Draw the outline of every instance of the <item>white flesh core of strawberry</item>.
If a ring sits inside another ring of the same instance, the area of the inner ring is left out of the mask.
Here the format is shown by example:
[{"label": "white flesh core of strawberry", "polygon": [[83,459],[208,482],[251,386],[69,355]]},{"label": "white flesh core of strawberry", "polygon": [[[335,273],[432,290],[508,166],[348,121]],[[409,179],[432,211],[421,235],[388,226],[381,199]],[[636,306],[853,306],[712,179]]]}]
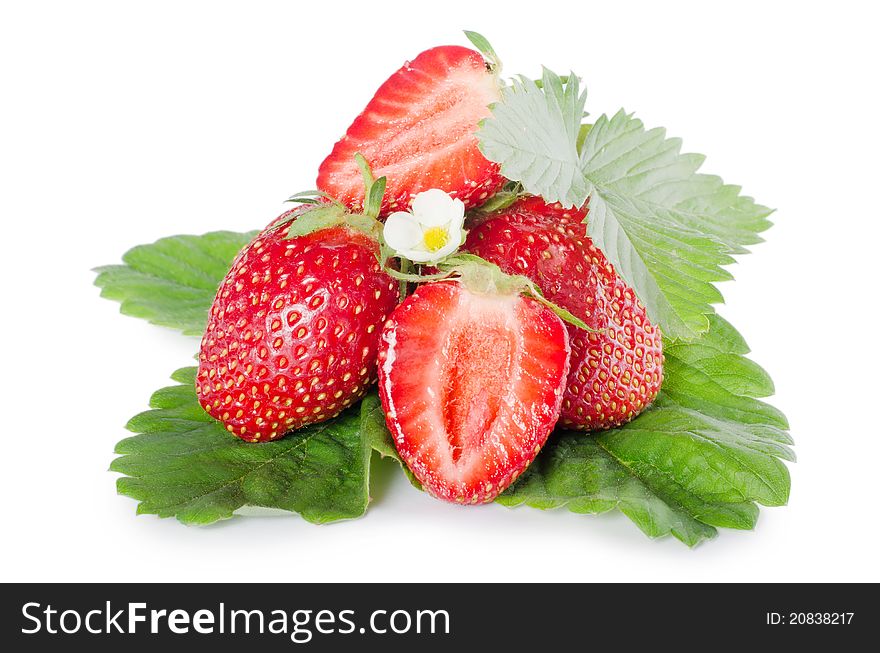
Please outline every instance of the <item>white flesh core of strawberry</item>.
[{"label": "white flesh core of strawberry", "polygon": [[[517,418],[515,408],[517,401],[515,375],[522,371],[520,362],[523,351],[523,336],[516,308],[521,299],[515,295],[492,295],[461,292],[455,309],[437,316],[435,339],[443,345],[436,351],[425,351],[419,378],[407,378],[405,384],[423,387],[424,408],[408,427],[411,432],[431,433],[433,437],[421,439],[415,458],[431,460],[434,468],[447,482],[467,483],[471,476],[482,475],[486,448],[493,450],[498,464],[504,465],[510,441],[492,427],[497,422],[510,422],[525,432],[526,426]],[[386,395],[392,397],[392,371],[397,355],[397,334],[393,330],[386,334],[387,355],[382,364]],[[392,400],[388,405],[389,418],[397,419],[397,409]],[[463,401],[468,401],[470,405],[458,405]]]}]

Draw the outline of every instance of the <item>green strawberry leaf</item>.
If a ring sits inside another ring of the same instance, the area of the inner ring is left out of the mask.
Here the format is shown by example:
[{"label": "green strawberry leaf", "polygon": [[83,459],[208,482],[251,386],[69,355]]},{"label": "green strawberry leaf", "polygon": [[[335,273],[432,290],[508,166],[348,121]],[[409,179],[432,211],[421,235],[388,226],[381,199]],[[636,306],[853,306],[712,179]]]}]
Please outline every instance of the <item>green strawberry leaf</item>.
[{"label": "green strawberry leaf", "polygon": [[568,207],[583,204],[591,189],[581,170],[581,163],[576,143],[584,111],[586,92],[580,93],[578,78],[572,75],[566,84],[553,72],[544,68],[541,88],[535,81],[522,77],[512,80],[510,85],[501,89],[502,100],[492,106],[493,117],[482,122],[478,133],[480,149],[487,158],[501,165],[501,174],[509,179],[521,182],[527,192],[545,197],[548,201],[559,201]]},{"label": "green strawberry leaf", "polygon": [[501,101],[492,107],[493,116],[484,121],[478,135],[483,154],[501,165],[502,174],[521,183],[526,191],[569,207],[580,206],[589,200],[588,234],[634,291],[668,338],[695,339],[707,331],[714,304],[723,300],[713,283],[731,278],[724,267],[734,262],[732,255],[747,253],[746,247],[762,240],[757,234],[771,226],[767,218],[771,210],[740,194],[740,187],[725,185],[719,177],[697,173],[704,159],[701,155],[680,153],[681,140],[667,137],[663,128],[646,130],[641,121],[621,110],[611,118],[603,114],[589,127],[581,126],[584,96],[580,95],[576,76],[565,81],[546,70],[542,85],[519,79],[503,90]]},{"label": "green strawberry leaf", "polygon": [[680,153],[680,139],[667,139],[663,128],[645,130],[640,120],[620,111],[611,118],[600,116],[587,135],[581,151],[584,174],[592,186],[587,232],[647,307],[649,313],[671,338],[694,338],[707,331],[713,304],[723,300],[713,283],[732,278],[722,266],[735,262],[731,255],[747,253],[746,246],[760,242],[758,233],[768,228],[770,210],[739,194],[739,187],[724,184],[719,177],[696,173],[704,158],[699,155]]},{"label": "green strawberry leaf", "polygon": [[372,391],[361,401],[361,414],[362,418],[361,427],[364,435],[368,440],[372,449],[378,453],[383,458],[387,457],[396,461],[404,472],[412,485],[418,489],[422,489],[421,485],[400,457],[397,451],[391,434],[386,425],[385,418],[377,391]]},{"label": "green strawberry leaf", "polygon": [[650,537],[659,537],[671,534],[691,546],[715,536],[716,529],[699,520],[695,515],[715,513],[728,516],[726,525],[736,528],[752,528],[757,516],[757,507],[749,503],[718,506],[699,502],[698,497],[690,497],[691,501],[686,508],[682,502],[663,495],[601,446],[597,439],[577,433],[558,433],[512,488],[497,499],[499,503],[512,507],[523,504],[540,509],[553,509],[563,507],[578,514],[599,514],[617,508],[633,521]]},{"label": "green strawberry leaf", "polygon": [[[555,434],[532,465],[497,501],[507,506],[527,505],[543,509],[564,507],[576,513],[598,513],[617,508],[652,538],[670,534],[691,546],[714,536],[716,527],[753,529],[758,513],[756,503],[772,507],[786,504],[790,487],[789,472],[781,460],[794,460],[786,418],[776,409],[756,398],[773,389],[764,370],[743,356],[748,350],[744,341],[728,322],[713,314],[708,334],[695,343],[672,343],[666,346],[665,376],[660,396],[648,410],[626,425],[592,436],[568,431]],[[715,369],[724,369],[720,376],[710,374]]]},{"label": "green strawberry leaf", "polygon": [[102,289],[101,296],[121,303],[121,313],[145,319],[154,324],[174,328],[188,335],[201,335],[205,328],[209,311],[219,285],[228,270],[235,255],[252,239],[256,232],[242,233],[220,231],[198,236],[185,235],[164,238],[154,243],[133,248],[123,255],[124,265],[113,265],[97,268],[98,275],[94,283]]},{"label": "green strawberry leaf", "polygon": [[247,505],[276,508],[298,513],[309,522],[320,523],[359,517],[366,511],[368,500],[370,441],[362,433],[360,408],[352,408],[333,420],[303,428],[278,441],[258,444],[246,443],[227,432],[221,424],[208,416],[198,403],[194,387],[196,369],[191,367],[177,371],[172,378],[180,384],[156,391],[150,402],[152,409],[134,417],[126,427],[137,434],[118,443],[116,453],[121,455],[112,462],[110,470],[126,475],[116,481],[119,493],[139,500],[138,513],[177,518],[181,523],[203,525],[232,517],[235,510]]}]

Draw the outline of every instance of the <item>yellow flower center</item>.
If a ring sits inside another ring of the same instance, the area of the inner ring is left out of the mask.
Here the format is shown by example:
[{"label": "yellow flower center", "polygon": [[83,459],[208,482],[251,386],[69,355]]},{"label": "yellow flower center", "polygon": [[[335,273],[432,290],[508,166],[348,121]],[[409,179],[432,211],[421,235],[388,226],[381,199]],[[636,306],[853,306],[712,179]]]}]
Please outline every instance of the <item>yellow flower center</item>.
[{"label": "yellow flower center", "polygon": [[428,251],[435,252],[443,248],[448,243],[448,233],[443,227],[433,227],[424,231],[423,236],[423,242]]}]

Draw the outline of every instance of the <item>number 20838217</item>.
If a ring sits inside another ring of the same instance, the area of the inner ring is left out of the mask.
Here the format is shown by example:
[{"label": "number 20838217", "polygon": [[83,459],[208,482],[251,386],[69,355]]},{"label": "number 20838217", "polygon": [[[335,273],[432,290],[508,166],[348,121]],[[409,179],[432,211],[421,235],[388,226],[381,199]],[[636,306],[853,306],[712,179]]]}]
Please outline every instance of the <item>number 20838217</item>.
[{"label": "number 20838217", "polygon": [[852,623],[855,612],[792,612],[788,613],[768,612],[766,615],[766,623],[769,625],[848,625]]}]

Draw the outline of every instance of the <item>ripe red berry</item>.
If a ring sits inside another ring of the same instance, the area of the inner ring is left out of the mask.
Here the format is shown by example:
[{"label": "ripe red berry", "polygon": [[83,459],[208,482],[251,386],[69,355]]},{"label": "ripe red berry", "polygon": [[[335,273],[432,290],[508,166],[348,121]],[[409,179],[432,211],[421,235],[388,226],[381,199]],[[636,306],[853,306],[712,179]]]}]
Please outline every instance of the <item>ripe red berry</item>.
[{"label": "ripe red berry", "polygon": [[647,407],[659,393],[663,374],[662,341],[660,331],[651,323],[642,304],[587,235],[584,211],[562,209],[558,204],[548,205],[540,197],[529,197],[488,218],[469,233],[464,248],[496,264],[509,274],[522,274],[533,280],[549,300],[568,310],[600,333],[592,333],[569,325],[572,357],[559,425],[580,430],[605,429],[625,423]]},{"label": "ripe red berry", "polygon": [[285,241],[290,225],[266,229],[239,253],[216,295],[201,346],[196,387],[201,406],[231,432],[248,441],[269,441],[283,436],[289,430],[331,418],[360,398],[375,379],[375,365],[380,329],[398,300],[398,285],[380,269],[376,259],[378,244],[366,235],[342,225]]}]

